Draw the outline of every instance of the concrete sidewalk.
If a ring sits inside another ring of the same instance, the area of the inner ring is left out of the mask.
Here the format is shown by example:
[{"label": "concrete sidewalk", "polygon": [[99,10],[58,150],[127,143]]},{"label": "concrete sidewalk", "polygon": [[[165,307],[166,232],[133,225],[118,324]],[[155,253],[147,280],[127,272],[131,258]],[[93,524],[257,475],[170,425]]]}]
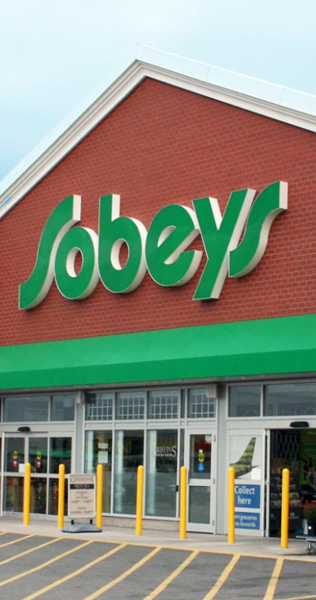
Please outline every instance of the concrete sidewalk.
[{"label": "concrete sidewalk", "polygon": [[[290,539],[287,549],[280,549],[280,539],[256,537],[236,536],[236,542],[232,544],[227,543],[227,536],[195,533],[187,533],[187,540],[180,540],[178,531],[161,531],[145,529],[142,536],[135,536],[135,528],[107,526],[105,517],[102,532],[90,533],[72,533],[60,531],[57,526],[57,520],[46,520],[31,514],[30,525],[24,527],[22,516],[16,517],[5,516],[0,519],[0,532],[28,535],[38,535],[54,537],[72,537],[78,539],[92,539],[96,541],[148,545],[188,549],[195,549],[223,553],[268,557],[277,557],[282,556],[290,558],[305,558],[316,561],[316,554],[312,555],[308,553],[306,541]],[[65,521],[65,528],[71,525]]]}]

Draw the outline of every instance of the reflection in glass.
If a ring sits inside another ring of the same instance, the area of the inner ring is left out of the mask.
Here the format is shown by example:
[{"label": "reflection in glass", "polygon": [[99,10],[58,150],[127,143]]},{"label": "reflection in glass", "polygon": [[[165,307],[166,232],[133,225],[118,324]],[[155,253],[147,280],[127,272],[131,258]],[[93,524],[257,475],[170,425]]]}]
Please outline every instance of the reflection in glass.
[{"label": "reflection in glass", "polygon": [[116,431],[115,457],[114,488],[114,513],[135,514],[136,510],[136,495],[137,473],[137,467],[143,464],[143,431]]},{"label": "reflection in glass", "polygon": [[19,472],[24,467],[20,467],[20,465],[24,465],[25,459],[24,460],[25,452],[24,447],[25,441],[23,437],[9,437],[5,439],[5,458],[4,465],[5,471],[10,472]]},{"label": "reflection in glass", "polygon": [[264,416],[283,416],[316,415],[316,386],[315,382],[307,383],[272,384],[264,386]]},{"label": "reflection in glass", "polygon": [[188,418],[215,418],[216,414],[216,400],[213,398],[211,399],[207,397],[205,388],[194,388],[189,390],[188,407]]},{"label": "reflection in glass", "polygon": [[86,397],[86,420],[112,420],[113,416],[113,412],[114,394],[105,392],[98,392],[96,393],[88,393]]},{"label": "reflection in glass", "polygon": [[210,486],[189,486],[189,522],[193,523],[210,524]]},{"label": "reflection in glass", "polygon": [[147,444],[147,462],[146,485],[146,515],[151,516],[171,517],[176,517],[177,483],[178,438],[178,430],[152,430],[148,431]]},{"label": "reflection in glass", "polygon": [[157,390],[149,393],[148,412],[148,417],[151,419],[177,419],[179,411],[179,390]]},{"label": "reflection in glass", "polygon": [[9,476],[4,478],[4,510],[12,512],[23,512],[23,477]]},{"label": "reflection in glass", "polygon": [[36,438],[30,437],[29,442],[29,461],[31,464],[31,473],[47,473],[47,456],[48,442],[47,438]]},{"label": "reflection in glass", "polygon": [[229,390],[229,417],[253,417],[260,416],[261,394],[261,385],[250,385],[248,386],[231,386]]},{"label": "reflection in glass", "polygon": [[[58,478],[51,478],[49,481],[49,502],[48,513],[52,515],[58,515]],[[68,515],[68,486],[66,481],[65,490],[65,514]]]},{"label": "reflection in glass", "polygon": [[51,405],[51,421],[74,421],[75,398],[74,394],[61,394],[59,395],[53,395]]},{"label": "reflection in glass", "polygon": [[46,478],[40,477],[31,477],[31,501],[30,512],[33,513],[46,514],[46,502],[47,486],[47,482]]},{"label": "reflection in glass", "polygon": [[49,472],[52,474],[58,474],[59,470],[59,465],[64,463],[65,467],[65,471],[67,474],[71,472],[71,461],[72,439],[71,437],[51,437],[50,440],[50,463]]},{"label": "reflection in glass", "polygon": [[205,434],[192,434],[190,437],[190,478],[199,479],[210,479],[211,473],[211,435]]},{"label": "reflection in glass", "polygon": [[116,418],[122,420],[139,420],[144,419],[145,399],[145,394],[140,392],[124,392],[117,394],[117,413]]},{"label": "reflection in glass", "polygon": [[49,396],[25,397],[9,397],[4,399],[4,414],[3,418],[4,422],[16,422],[20,423],[25,422],[29,422],[48,421],[49,400]]}]

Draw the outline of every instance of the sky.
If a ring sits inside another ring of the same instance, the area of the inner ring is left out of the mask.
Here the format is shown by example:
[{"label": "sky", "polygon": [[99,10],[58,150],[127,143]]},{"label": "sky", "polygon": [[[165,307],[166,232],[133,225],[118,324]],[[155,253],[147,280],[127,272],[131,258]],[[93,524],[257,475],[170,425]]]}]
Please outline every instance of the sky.
[{"label": "sky", "polygon": [[[232,71],[305,92],[305,100],[309,101],[309,94],[316,95],[316,0],[155,0],[0,0],[1,33],[0,38],[0,187],[3,191],[19,168],[19,162],[35,148],[66,117],[95,98],[136,58],[148,55],[147,46],[159,49],[166,57],[168,52],[223,69],[226,85],[234,87],[236,79]],[[279,98],[285,98],[282,88],[276,88]],[[214,77],[219,77],[221,70],[213,69]],[[238,85],[243,91],[243,78]]]}]

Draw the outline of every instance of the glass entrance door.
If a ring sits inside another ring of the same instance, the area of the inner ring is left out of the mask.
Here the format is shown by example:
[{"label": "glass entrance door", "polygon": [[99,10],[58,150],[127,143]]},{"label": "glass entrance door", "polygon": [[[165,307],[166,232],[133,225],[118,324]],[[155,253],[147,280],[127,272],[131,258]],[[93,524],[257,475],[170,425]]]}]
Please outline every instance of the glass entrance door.
[{"label": "glass entrance door", "polygon": [[70,473],[71,461],[71,450],[72,440],[71,436],[63,437],[58,437],[39,434],[19,435],[12,435],[6,434],[4,438],[3,477],[3,512],[23,512],[23,498],[25,463],[29,462],[31,466],[31,493],[30,512],[41,514],[57,514],[58,470],[60,464],[65,464],[66,473]]},{"label": "glass entrance door", "polygon": [[147,433],[147,444],[146,499],[145,512],[146,516],[154,517],[175,518],[177,515],[178,491],[177,479],[179,466],[178,437],[178,430],[149,430]]},{"label": "glass entrance door", "polygon": [[214,522],[215,509],[214,502],[215,496],[214,491],[215,471],[214,473],[215,461],[215,438],[214,433],[204,431],[188,431],[186,443],[185,460],[188,470],[188,524],[187,529],[190,531],[197,531],[213,533],[215,531]]}]

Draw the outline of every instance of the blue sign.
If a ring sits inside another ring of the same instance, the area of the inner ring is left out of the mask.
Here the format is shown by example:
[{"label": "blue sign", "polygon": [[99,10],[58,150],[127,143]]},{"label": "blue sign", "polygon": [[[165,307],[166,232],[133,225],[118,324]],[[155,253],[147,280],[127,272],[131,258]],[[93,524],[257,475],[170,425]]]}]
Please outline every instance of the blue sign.
[{"label": "blue sign", "polygon": [[244,484],[235,484],[235,508],[252,509],[260,509],[260,485]]},{"label": "blue sign", "polygon": [[250,512],[235,512],[235,527],[239,529],[260,530],[260,513]]}]

